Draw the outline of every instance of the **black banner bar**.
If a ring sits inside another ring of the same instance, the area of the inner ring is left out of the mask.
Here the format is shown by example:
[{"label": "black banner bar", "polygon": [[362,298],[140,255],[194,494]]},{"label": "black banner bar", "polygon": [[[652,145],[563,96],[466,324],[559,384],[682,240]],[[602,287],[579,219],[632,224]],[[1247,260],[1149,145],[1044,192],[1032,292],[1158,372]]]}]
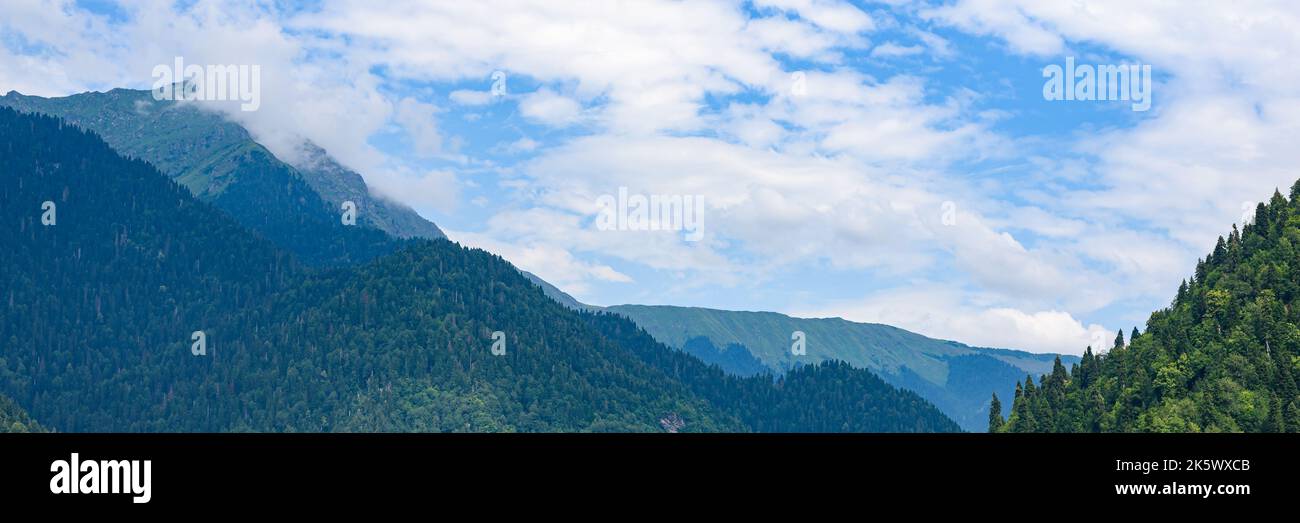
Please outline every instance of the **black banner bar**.
[{"label": "black banner bar", "polygon": [[1123,506],[1183,508],[1289,506],[1296,498],[1294,437],[1283,435],[989,435],[985,434],[929,435],[857,434],[853,435],[529,434],[0,434],[0,498],[6,506],[74,507],[149,512],[167,508],[236,510],[241,507],[310,505],[314,509],[347,506],[427,506],[431,503],[479,503],[496,506],[531,502],[555,504],[590,498],[639,504],[692,500],[752,506],[775,502],[862,503],[883,506],[914,500],[955,509],[982,502],[1061,507],[1084,500],[1094,507]]}]

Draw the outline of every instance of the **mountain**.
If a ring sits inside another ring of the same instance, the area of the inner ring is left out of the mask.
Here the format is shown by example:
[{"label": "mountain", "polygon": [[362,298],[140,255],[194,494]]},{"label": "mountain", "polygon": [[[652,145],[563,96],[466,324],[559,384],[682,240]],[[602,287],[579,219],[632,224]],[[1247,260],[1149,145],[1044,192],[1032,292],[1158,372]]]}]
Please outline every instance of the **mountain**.
[{"label": "mountain", "polygon": [[[96,135],[55,118],[0,110],[0,290],[0,342],[0,391],[45,426],[64,431],[274,431],[956,431],[959,427],[917,394],[890,386],[868,371],[832,361],[801,367],[778,379],[736,377],[661,344],[621,315],[575,311],[554,301],[502,258],[443,240],[394,240],[384,234],[383,251],[363,261],[318,265],[243,225],[258,216],[219,209],[142,160],[124,158]],[[492,354],[496,341],[504,341],[504,355]],[[351,229],[321,229],[320,233],[348,234]]]},{"label": "mountain", "polygon": [[753,355],[749,349],[740,344],[732,343],[722,347],[716,347],[708,337],[700,336],[687,340],[681,348],[683,352],[692,355],[707,364],[716,365],[727,373],[738,376],[756,376],[762,374],[773,374],[773,371]]},{"label": "mountain", "polygon": [[[370,195],[361,176],[339,165],[322,150],[308,143],[302,147],[302,169],[286,164],[252,138],[246,129],[192,103],[154,100],[150,91],[115,89],[105,93],[91,92],[60,98],[25,96],[12,91],[0,99],[0,104],[22,111],[48,114],[97,133],[122,155],[147,161],[189,189],[199,199],[225,211],[245,226],[312,264],[334,264],[364,261],[392,250],[384,232],[396,237],[442,238],[442,232],[408,208]],[[349,227],[341,222],[343,201],[355,202],[359,227]]]},{"label": "mountain", "polygon": [[[1015,382],[1028,373],[1049,372],[1056,356],[1009,350],[972,347],[950,341],[937,340],[888,325],[857,323],[837,318],[813,319],[796,318],[772,312],[750,312],[667,306],[621,305],[603,309],[628,317],[664,344],[690,352],[736,375],[753,375],[756,371],[754,359],[772,373],[783,373],[799,365],[832,360],[843,361],[855,367],[872,370],[893,385],[917,392],[970,432],[986,430],[990,394],[997,392],[1004,398],[1013,394]],[[793,356],[791,348],[792,336],[797,330],[805,334],[806,356]],[[725,347],[732,356],[708,355]],[[739,349],[748,352],[753,358],[739,357]],[[1076,361],[1075,357],[1065,357],[1066,361]]]},{"label": "mountain", "polygon": [[1181,284],[1170,306],[1150,314],[1144,333],[1134,329],[1126,345],[1121,331],[1110,351],[1095,355],[1090,346],[1079,363],[1067,370],[1059,363],[1035,385],[1031,376],[1017,386],[1008,420],[991,418],[989,427],[1006,432],[1300,432],[1300,398],[1295,380],[1300,371],[1300,232],[1300,185],[1299,181],[1291,188],[1289,200],[1276,191],[1269,202],[1257,205],[1253,222],[1219,239],[1212,253],[1196,264],[1192,277]]},{"label": "mountain", "polygon": [[[444,238],[441,230],[406,207],[371,196],[361,176],[337,163],[322,149],[307,142],[297,152],[293,166],[282,161],[253,139],[248,131],[223,116],[188,103],[154,100],[149,91],[117,89],[104,93],[91,92],[60,98],[43,98],[10,93],[0,99],[0,105],[56,116],[101,135],[118,153],[148,161],[189,189],[196,197],[228,213],[241,224],[311,265],[340,265],[363,262],[393,251],[397,245],[386,241],[381,232],[396,238]],[[715,350],[707,342],[690,346],[688,352],[742,376],[756,375],[765,369],[750,355],[725,343]],[[584,305],[559,289],[528,272],[522,272],[551,298],[571,309],[595,312],[601,308]],[[359,228],[340,225],[339,206],[346,200],[358,204]],[[929,383],[919,379],[914,383],[895,380],[896,384],[925,388]],[[975,397],[983,399],[988,391],[980,391]],[[965,425],[978,430],[980,423]],[[928,394],[933,400],[942,394]]]},{"label": "mountain", "polygon": [[359,221],[364,225],[369,225],[397,238],[413,238],[436,239],[445,238],[445,234],[434,224],[405,205],[371,194],[361,175],[341,165],[323,149],[310,142],[305,142],[300,146],[297,159],[293,164],[316,192],[336,210],[346,201],[353,201],[358,207]]},{"label": "mountain", "polygon": [[[338,236],[338,230],[331,222],[338,221],[343,203],[350,201],[357,205],[359,225],[381,231],[395,238],[443,239],[447,237],[436,225],[404,205],[372,194],[361,175],[341,165],[326,151],[308,140],[299,146],[290,165],[257,143],[246,129],[218,114],[184,102],[155,100],[149,91],[114,89],[107,92],[90,92],[55,98],[28,96],[12,91],[0,99],[0,104],[20,111],[48,114],[95,132],[122,155],[146,160],[187,187],[198,197],[228,212],[248,228],[263,233],[277,244],[302,256],[307,262],[336,263],[343,260],[317,250],[314,241],[298,241],[272,230],[272,220],[258,204],[287,209],[286,215],[312,216],[319,222],[330,221],[332,231],[324,231],[320,237]],[[281,191],[221,196],[231,186],[266,186],[250,179],[251,174],[263,176],[268,172],[279,178],[274,183],[287,187],[286,192],[304,201],[287,206],[267,196]],[[525,270],[524,275],[543,288],[547,295],[574,309],[595,310]],[[313,192],[322,204],[315,203],[305,192]]]},{"label": "mountain", "polygon": [[602,310],[602,308],[581,303],[570,295],[532,273],[527,271],[519,270],[525,277],[539,287],[548,297],[570,309],[586,311],[597,311]]}]

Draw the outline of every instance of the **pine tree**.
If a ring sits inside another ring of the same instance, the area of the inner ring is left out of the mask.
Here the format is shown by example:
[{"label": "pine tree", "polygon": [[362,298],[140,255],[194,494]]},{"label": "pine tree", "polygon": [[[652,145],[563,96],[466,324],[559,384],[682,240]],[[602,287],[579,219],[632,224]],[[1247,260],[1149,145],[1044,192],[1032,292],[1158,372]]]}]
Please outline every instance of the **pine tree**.
[{"label": "pine tree", "polygon": [[1086,387],[1092,383],[1093,376],[1095,372],[1096,360],[1090,345],[1085,350],[1080,362],[1077,366],[1079,379],[1079,386]]},{"label": "pine tree", "polygon": [[1059,354],[1054,361],[1052,374],[1051,376],[1051,380],[1054,384],[1063,386],[1067,380],[1068,374],[1061,360]]},{"label": "pine tree", "polygon": [[1002,406],[996,393],[993,393],[991,403],[989,409],[989,418],[988,433],[996,433],[1001,431],[1005,422],[1002,416]]}]

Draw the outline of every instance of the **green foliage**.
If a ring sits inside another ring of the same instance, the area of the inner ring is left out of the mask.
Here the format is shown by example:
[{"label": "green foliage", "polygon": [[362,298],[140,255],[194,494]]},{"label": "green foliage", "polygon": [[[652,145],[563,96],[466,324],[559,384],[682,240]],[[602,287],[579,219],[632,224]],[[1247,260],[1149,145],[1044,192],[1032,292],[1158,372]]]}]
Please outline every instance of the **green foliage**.
[{"label": "green foliage", "polygon": [[[661,431],[664,419],[681,419],[686,431],[957,431],[957,426],[917,394],[896,389],[869,372],[836,361],[798,368],[781,377],[738,378],[661,344],[623,316],[572,310],[554,302],[502,258],[445,241],[383,241],[370,256],[342,256],[325,265],[305,264],[276,245],[300,232],[252,235],[232,215],[193,199],[190,192],[142,161],[123,159],[94,135],[51,118],[20,114],[0,107],[0,224],[0,290],[0,390],[45,424],[68,431]],[[57,203],[57,226],[41,225],[42,202]],[[206,333],[207,356],[191,355],[191,332]],[[497,357],[490,352],[493,331],[505,332],[506,354]],[[339,240],[333,228],[312,229],[302,222],[325,246]],[[328,251],[308,245],[304,253]]]},{"label": "green foliage", "polygon": [[988,415],[988,425],[987,432],[992,433],[1002,432],[1005,424],[1005,420],[1002,415],[1002,405],[996,393],[993,393]]},{"label": "green foliage", "polygon": [[1257,206],[1254,222],[1218,240],[1212,253],[1196,265],[1193,278],[1181,284],[1170,307],[1152,313],[1143,334],[1134,329],[1126,346],[1121,335],[1108,353],[1094,356],[1090,348],[1066,377],[1044,376],[1036,390],[1028,378],[1022,395],[1018,393],[1008,425],[1009,432],[1119,431],[1136,432],[1300,432],[1300,402],[1296,382],[1300,349],[1300,255],[1294,247],[1300,236],[1300,182],[1296,182],[1290,202],[1276,191],[1268,203]]},{"label": "green foliage", "polygon": [[45,432],[44,428],[31,419],[24,410],[11,400],[4,396],[0,396],[0,433],[12,433]]}]

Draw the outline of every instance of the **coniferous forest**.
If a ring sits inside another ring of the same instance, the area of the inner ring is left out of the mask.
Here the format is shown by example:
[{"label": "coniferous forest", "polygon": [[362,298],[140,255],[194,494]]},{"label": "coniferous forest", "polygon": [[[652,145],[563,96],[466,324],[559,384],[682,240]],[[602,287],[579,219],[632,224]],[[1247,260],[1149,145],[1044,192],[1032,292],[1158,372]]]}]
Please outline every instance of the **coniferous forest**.
[{"label": "coniferous forest", "polygon": [[443,240],[404,240],[351,231],[326,220],[302,220],[292,232],[280,226],[292,222],[279,216],[269,233],[255,234],[225,212],[200,201],[146,162],[121,157],[95,135],[55,119],[0,108],[0,279],[3,283],[0,364],[0,418],[9,428],[66,431],[877,431],[957,431],[957,426],[917,394],[892,387],[868,371],[833,362],[799,368],[783,376],[736,377],[663,345],[622,316],[575,311],[556,303],[501,257]]},{"label": "coniferous forest", "polygon": [[1257,204],[1252,221],[1218,240],[1213,252],[1197,263],[1193,274],[1180,285],[1171,306],[1152,313],[1143,332],[1133,329],[1126,342],[1122,330],[1108,351],[1099,353],[1088,347],[1081,361],[1068,370],[1057,360],[1054,370],[1035,381],[1031,375],[1018,385],[1006,420],[991,412],[990,431],[1012,432],[1300,432],[1300,397],[1295,379],[1300,372],[1300,284],[1296,271],[1300,269],[1300,184],[1294,184],[1288,199],[1276,190],[1268,202]]},{"label": "coniferous forest", "polygon": [[4,396],[0,396],[0,433],[25,432],[42,432],[41,427],[30,418],[25,411],[11,400]]}]

